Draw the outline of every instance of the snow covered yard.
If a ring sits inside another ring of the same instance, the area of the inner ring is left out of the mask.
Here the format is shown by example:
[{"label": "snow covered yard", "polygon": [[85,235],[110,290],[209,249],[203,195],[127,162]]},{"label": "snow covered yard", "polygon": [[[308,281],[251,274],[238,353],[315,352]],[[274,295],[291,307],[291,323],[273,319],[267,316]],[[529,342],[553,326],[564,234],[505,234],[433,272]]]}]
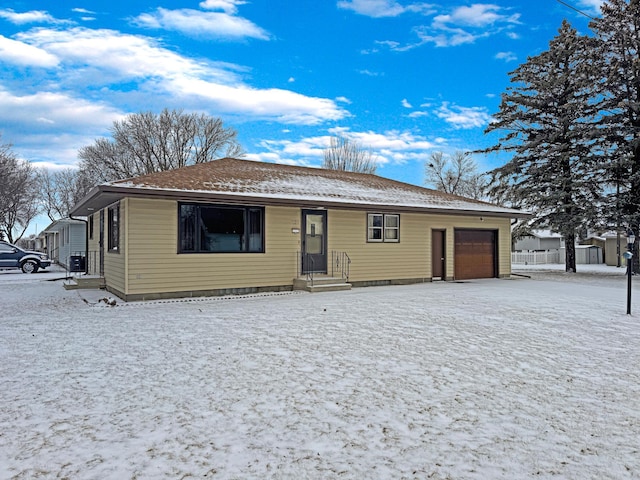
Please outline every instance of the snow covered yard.
[{"label": "snow covered yard", "polygon": [[320,294],[293,293],[221,298],[108,305],[97,301],[106,294],[98,291],[65,291],[55,273],[0,272],[0,478],[139,479],[219,478],[224,479],[391,479],[507,479],[530,478],[610,479],[640,478],[640,285],[634,289],[634,315],[625,315],[626,284],[623,270],[605,267],[573,275],[536,269],[520,272],[533,277],[357,289],[347,292]]}]

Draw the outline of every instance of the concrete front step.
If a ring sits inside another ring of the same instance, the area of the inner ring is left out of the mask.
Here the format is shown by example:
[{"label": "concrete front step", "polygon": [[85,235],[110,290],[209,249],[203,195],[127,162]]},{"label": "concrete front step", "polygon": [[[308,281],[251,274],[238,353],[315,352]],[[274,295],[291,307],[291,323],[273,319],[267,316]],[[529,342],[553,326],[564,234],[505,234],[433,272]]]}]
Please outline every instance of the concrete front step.
[{"label": "concrete front step", "polygon": [[306,277],[294,279],[293,284],[294,290],[305,290],[311,292],[332,291],[347,290],[351,290],[351,285],[342,278],[341,277],[319,276],[315,276],[313,281],[305,279]]},{"label": "concrete front step", "polygon": [[322,285],[314,284],[313,286],[309,286],[304,289],[310,292],[314,293],[334,291],[340,291],[351,290],[352,285],[348,283],[340,283],[338,284],[320,284]]},{"label": "concrete front step", "polygon": [[97,289],[104,288],[105,284],[105,280],[104,277],[92,276],[88,276],[86,277],[74,277],[69,280],[64,282],[63,286],[66,290],[85,289]]}]

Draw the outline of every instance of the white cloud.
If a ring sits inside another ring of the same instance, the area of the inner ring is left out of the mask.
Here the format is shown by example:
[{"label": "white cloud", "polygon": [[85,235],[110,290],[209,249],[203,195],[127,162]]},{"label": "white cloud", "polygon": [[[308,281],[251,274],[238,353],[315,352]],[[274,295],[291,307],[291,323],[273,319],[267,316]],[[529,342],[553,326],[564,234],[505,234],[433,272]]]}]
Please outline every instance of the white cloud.
[{"label": "white cloud", "polygon": [[416,44],[411,44],[403,47],[395,48],[396,51],[406,51],[417,47],[427,43],[432,43],[439,47],[450,47],[473,43],[479,38],[490,36],[490,32],[472,33],[460,28],[448,28],[445,30],[441,27],[437,32],[431,27],[421,26],[413,29],[420,39],[420,42]]},{"label": "white cloud", "polygon": [[454,9],[451,13],[443,15],[439,15],[434,18],[433,26],[437,28],[440,27],[445,28],[450,25],[478,27],[484,27],[501,23],[519,23],[520,14],[503,14],[504,8],[491,4],[474,4],[470,6],[461,6]]},{"label": "white cloud", "polygon": [[63,93],[45,92],[23,95],[14,94],[0,87],[0,124],[11,127],[3,130],[3,140],[20,145],[13,150],[22,158],[28,159],[36,166],[63,165],[67,167],[74,165],[77,161],[77,152],[79,148],[90,144],[99,136],[103,135],[108,127],[123,117],[123,113],[118,111],[107,105],[98,104]]},{"label": "white cloud", "polygon": [[578,7],[588,9],[590,14],[598,15],[601,13],[600,8],[604,2],[604,0],[578,0]]},{"label": "white cloud", "polygon": [[352,132],[344,129],[341,134],[356,141],[366,148],[369,147],[375,152],[389,152],[402,153],[431,150],[435,145],[421,136],[418,136],[411,132],[393,130],[382,133],[378,133],[370,131],[364,132]]},{"label": "white cloud", "polygon": [[472,43],[481,38],[486,38],[501,32],[507,31],[507,35],[511,34],[509,30],[520,23],[520,14],[510,12],[510,10],[493,4],[472,4],[474,5],[457,7],[446,13],[436,15],[430,25],[421,25],[414,27],[413,31],[419,38],[418,42],[402,45],[394,41],[377,41],[377,45],[383,45],[394,51],[407,51],[428,43],[432,43],[439,47],[449,47]]},{"label": "white cloud", "polygon": [[305,96],[292,91],[273,88],[269,89],[257,89],[243,85],[230,86],[217,84],[193,78],[180,77],[172,80],[173,93],[184,96],[196,95],[203,100],[208,100],[220,110],[230,114],[249,116],[253,119],[271,119],[286,123],[309,125],[317,124],[327,120],[338,120],[347,116],[347,112],[337,106],[333,100],[322,98]]},{"label": "white cloud", "polygon": [[145,37],[125,34],[110,30],[96,30],[77,27],[67,30],[38,29],[18,34],[19,39],[56,55],[64,65],[65,71],[72,72],[79,67],[83,69],[88,81],[105,83],[121,80],[127,81],[136,79],[153,78],[157,79],[173,77],[177,75],[208,75],[218,80],[229,79],[229,73],[223,69],[210,68],[206,65],[181,56],[159,46],[152,40]]},{"label": "white cloud", "polygon": [[11,9],[4,9],[0,11],[0,18],[3,18],[14,24],[19,25],[30,23],[57,23],[59,22],[46,11],[36,10],[20,13],[18,13]]},{"label": "white cloud", "polygon": [[323,157],[323,152],[330,144],[330,139],[338,134],[358,143],[364,149],[370,149],[375,156],[378,164],[396,163],[400,164],[410,161],[424,161],[438,144],[408,131],[387,131],[380,133],[371,131],[353,132],[345,127],[336,127],[328,130],[328,134],[304,138],[297,141],[285,140],[265,140],[261,142],[262,152],[252,152],[246,156],[250,159],[289,164],[312,166],[321,166]]},{"label": "white cloud", "polygon": [[58,60],[56,56],[51,54],[40,48],[18,41],[10,39],[0,35],[0,59],[3,62],[16,65],[42,67],[53,67],[58,64]]},{"label": "white cloud", "polygon": [[247,2],[240,0],[205,0],[200,3],[199,6],[204,9],[213,10],[221,10],[230,15],[236,14],[238,5],[242,5]]},{"label": "white cloud", "polygon": [[[179,55],[161,47],[147,37],[129,35],[109,30],[94,30],[78,27],[67,31],[39,29],[20,34],[20,39],[57,57],[67,72],[61,81],[74,82],[74,86],[78,88],[78,82],[84,82],[93,89],[103,87],[102,98],[107,97],[114,84],[121,82],[138,84],[137,95],[148,93],[155,102],[162,98],[167,102],[174,102],[186,108],[209,109],[218,113],[222,112],[254,119],[270,119],[286,123],[313,124],[343,118],[349,114],[332,100],[306,96],[289,90],[277,89],[256,89],[243,83],[237,74],[243,69],[236,65],[199,62]],[[81,69],[82,77],[74,75]]]},{"label": "white cloud", "polygon": [[402,99],[401,103],[404,108],[409,108],[407,109],[413,108],[411,104],[409,103],[407,99]]},{"label": "white cloud", "polygon": [[365,69],[361,70],[358,70],[358,73],[369,76],[374,77],[381,76],[385,75],[382,73],[376,72]]},{"label": "white cloud", "polygon": [[48,92],[43,92],[27,95],[15,95],[5,90],[0,90],[0,123],[12,122],[28,125],[37,130],[48,130],[53,127],[58,128],[62,126],[66,129],[73,130],[95,127],[102,128],[120,118],[122,114],[110,107],[94,103],[62,93]]},{"label": "white cloud", "polygon": [[432,5],[423,3],[415,3],[404,6],[393,0],[340,0],[337,4],[338,8],[351,10],[358,14],[375,18],[388,17],[394,17],[402,14],[408,12],[427,14],[432,11]]},{"label": "white cloud", "polygon": [[403,7],[393,0],[344,0],[337,3],[338,8],[351,10],[359,14],[376,18],[397,16],[401,14],[405,11]]},{"label": "white cloud", "polygon": [[73,8],[72,11],[78,13],[94,15],[96,12],[91,11],[83,8]]},{"label": "white cloud", "polygon": [[270,39],[268,33],[247,19],[235,16],[225,12],[204,12],[199,10],[187,9],[170,10],[160,7],[155,12],[138,15],[135,20],[138,25],[144,27],[178,31],[187,36],[226,39],[233,39],[254,38],[264,40]]},{"label": "white cloud", "polygon": [[289,77],[288,82],[289,83],[293,83],[295,82],[295,78],[293,77]]},{"label": "white cloud", "polygon": [[506,62],[510,62],[518,60],[517,59],[517,57],[513,52],[509,51],[507,52],[498,52],[495,56],[496,59],[503,60]]},{"label": "white cloud", "polygon": [[491,116],[487,112],[485,107],[463,107],[452,104],[448,102],[443,102],[439,109],[435,112],[437,116],[453,126],[455,129],[464,129],[479,128],[488,124],[491,120]]}]

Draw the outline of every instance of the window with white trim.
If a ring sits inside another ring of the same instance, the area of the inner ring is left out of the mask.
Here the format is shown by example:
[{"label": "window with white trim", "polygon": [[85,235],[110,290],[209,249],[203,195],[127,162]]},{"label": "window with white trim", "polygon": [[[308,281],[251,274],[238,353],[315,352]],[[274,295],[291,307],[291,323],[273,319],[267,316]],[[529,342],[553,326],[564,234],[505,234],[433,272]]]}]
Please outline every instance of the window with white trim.
[{"label": "window with white trim", "polygon": [[369,242],[382,242],[397,243],[399,242],[400,222],[400,214],[384,214],[372,213],[368,215],[367,240]]}]

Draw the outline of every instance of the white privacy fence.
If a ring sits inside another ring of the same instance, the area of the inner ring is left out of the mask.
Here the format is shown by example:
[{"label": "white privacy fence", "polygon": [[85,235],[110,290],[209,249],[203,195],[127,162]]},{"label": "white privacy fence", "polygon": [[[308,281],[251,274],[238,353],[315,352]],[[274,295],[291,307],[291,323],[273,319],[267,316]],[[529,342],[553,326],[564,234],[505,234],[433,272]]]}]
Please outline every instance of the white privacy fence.
[{"label": "white privacy fence", "polygon": [[511,263],[514,264],[534,265],[543,264],[558,264],[564,262],[564,257],[561,262],[559,251],[545,251],[541,252],[511,252]]}]

